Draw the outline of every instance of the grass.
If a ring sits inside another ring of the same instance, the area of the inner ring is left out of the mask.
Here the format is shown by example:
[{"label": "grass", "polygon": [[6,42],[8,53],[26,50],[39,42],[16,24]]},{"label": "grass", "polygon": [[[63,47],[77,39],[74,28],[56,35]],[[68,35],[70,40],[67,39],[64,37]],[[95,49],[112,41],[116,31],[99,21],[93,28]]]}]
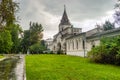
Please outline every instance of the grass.
[{"label": "grass", "polygon": [[1,56],[0,54],[0,59],[4,57],[5,56]]},{"label": "grass", "polygon": [[26,56],[26,72],[27,80],[120,80],[120,67],[111,65],[106,65],[93,63],[89,62],[90,61],[86,58],[77,57],[73,56],[61,55],[28,55],[30,56]]}]

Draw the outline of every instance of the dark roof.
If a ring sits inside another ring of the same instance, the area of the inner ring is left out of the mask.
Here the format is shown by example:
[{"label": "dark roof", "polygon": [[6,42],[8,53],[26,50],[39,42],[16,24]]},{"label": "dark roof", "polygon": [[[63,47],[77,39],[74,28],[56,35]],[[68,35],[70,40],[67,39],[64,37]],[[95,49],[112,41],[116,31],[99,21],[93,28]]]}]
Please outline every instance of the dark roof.
[{"label": "dark roof", "polygon": [[[100,36],[112,33],[114,33],[118,32],[116,33],[120,32],[120,27],[118,28],[117,28],[110,30],[105,31],[97,33],[87,37],[87,39],[96,37],[100,37]],[[120,35],[119,33],[118,35]]]},{"label": "dark roof", "polygon": [[67,38],[67,40],[80,36],[84,36],[86,33],[87,32],[82,32],[82,33],[75,35],[70,36],[72,37]]},{"label": "dark roof", "polygon": [[60,25],[71,25],[68,18],[66,11],[66,7],[64,5],[64,12],[61,20]]}]

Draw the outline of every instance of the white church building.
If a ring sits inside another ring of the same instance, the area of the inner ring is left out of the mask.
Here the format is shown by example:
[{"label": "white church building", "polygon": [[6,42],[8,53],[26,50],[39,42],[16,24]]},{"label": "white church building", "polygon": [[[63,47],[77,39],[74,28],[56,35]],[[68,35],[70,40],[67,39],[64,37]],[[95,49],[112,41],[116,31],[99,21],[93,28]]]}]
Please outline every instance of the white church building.
[{"label": "white church building", "polygon": [[81,57],[87,56],[87,52],[91,50],[92,47],[99,45],[101,37],[108,37],[120,35],[120,28],[116,28],[111,30],[105,31],[98,25],[95,26],[97,27],[93,29],[86,32],[82,32],[82,29],[80,28],[75,28],[70,22],[66,12],[66,8],[64,6],[64,12],[62,18],[58,27],[59,27],[59,31],[55,36],[54,34],[53,40],[49,46],[50,50],[54,52],[55,53],[57,53],[57,51],[62,51],[64,55],[65,54],[70,55],[83,56]]}]

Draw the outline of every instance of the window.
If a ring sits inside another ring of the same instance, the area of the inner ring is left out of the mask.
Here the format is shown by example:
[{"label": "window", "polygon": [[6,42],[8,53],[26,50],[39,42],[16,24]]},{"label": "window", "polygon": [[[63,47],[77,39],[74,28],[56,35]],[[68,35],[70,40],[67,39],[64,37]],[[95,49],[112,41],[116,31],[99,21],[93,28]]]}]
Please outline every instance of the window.
[{"label": "window", "polygon": [[78,50],[78,40],[76,40],[76,47]]}]

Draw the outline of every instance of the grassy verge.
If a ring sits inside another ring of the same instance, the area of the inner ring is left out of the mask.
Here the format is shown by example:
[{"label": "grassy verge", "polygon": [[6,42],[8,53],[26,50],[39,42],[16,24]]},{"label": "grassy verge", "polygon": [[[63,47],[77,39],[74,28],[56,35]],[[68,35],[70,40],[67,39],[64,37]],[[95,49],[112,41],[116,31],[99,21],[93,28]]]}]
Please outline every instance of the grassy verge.
[{"label": "grassy verge", "polygon": [[120,80],[120,67],[117,66],[107,65],[92,63],[89,62],[89,60],[84,58],[72,56],[60,55],[28,55],[30,56],[26,56],[26,72],[27,80]]}]

